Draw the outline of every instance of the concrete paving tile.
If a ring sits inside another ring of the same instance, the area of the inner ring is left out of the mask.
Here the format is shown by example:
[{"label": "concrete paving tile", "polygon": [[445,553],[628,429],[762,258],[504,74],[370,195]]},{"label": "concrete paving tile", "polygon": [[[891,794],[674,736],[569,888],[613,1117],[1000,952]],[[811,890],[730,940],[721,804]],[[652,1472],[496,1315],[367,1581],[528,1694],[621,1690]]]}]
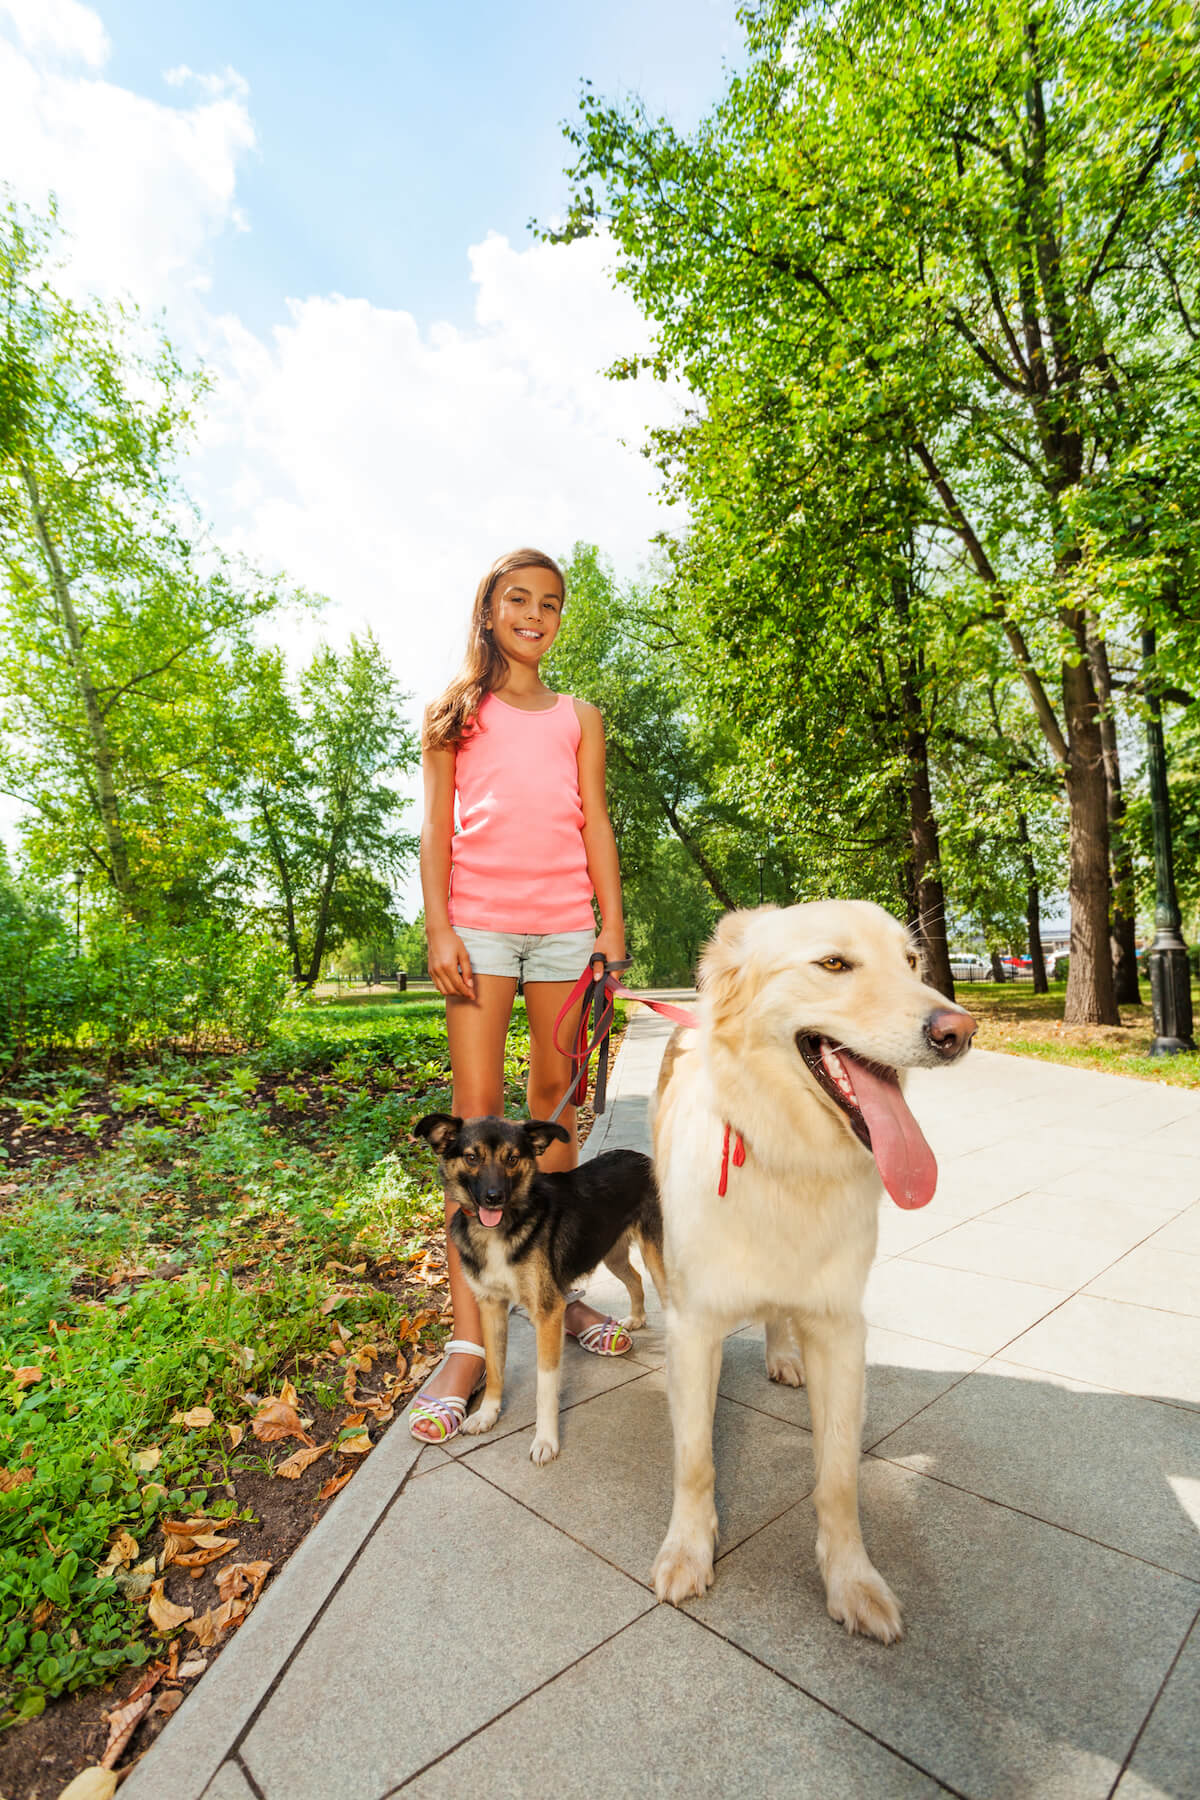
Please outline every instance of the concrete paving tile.
[{"label": "concrete paving tile", "polygon": [[[867,1399],[862,1442],[868,1445],[897,1427],[977,1365],[981,1358],[973,1353],[873,1327],[867,1332]],[[807,1392],[772,1381],[765,1372],[763,1328],[751,1328],[726,1340],[719,1391],[723,1396],[809,1430],[811,1421]]]},{"label": "concrete paving tile", "polygon": [[986,1363],[911,1421],[873,1446],[873,1454],[1009,1505],[1200,1582],[1200,1433],[1187,1410],[1050,1375],[1037,1374],[1008,1361],[994,1360]]},{"label": "concrete paving tile", "polygon": [[943,1484],[868,1457],[862,1471],[862,1506],[867,1546],[906,1609],[907,1636],[891,1649],[847,1634],[828,1619],[813,1549],[816,1522],[807,1501],[738,1548],[719,1565],[713,1590],[686,1610],[960,1792],[995,1800],[1098,1800],[1107,1794],[1196,1609],[1195,1584]]},{"label": "concrete paving tile", "polygon": [[1126,1090],[1122,1096],[1115,1085],[1100,1103],[1104,1116],[1100,1122],[1109,1130],[1123,1129],[1127,1124],[1132,1137],[1185,1121],[1194,1122],[1197,1116],[1196,1096],[1186,1089],[1167,1086],[1160,1087],[1150,1082],[1120,1083]]},{"label": "concrete paving tile", "polygon": [[1155,1132],[1151,1141],[1151,1146],[1157,1153],[1178,1154],[1200,1158],[1200,1105],[1192,1114],[1174,1121]]},{"label": "concrete paving tile", "polygon": [[389,1790],[636,1617],[647,1605],[647,1592],[463,1469],[452,1465],[410,1484],[377,1531],[324,1614],[321,1631],[303,1646],[241,1746],[242,1761],[267,1800],[369,1800]]},{"label": "concrete paving tile", "polygon": [[1113,1259],[1153,1234],[1169,1221],[1170,1215],[1164,1211],[1118,1201],[1048,1193],[1034,1190],[996,1207],[987,1215],[989,1223],[1076,1236],[1080,1241],[1111,1249]]},{"label": "concrete paving tile", "polygon": [[1065,1291],[958,1270],[952,1277],[929,1264],[899,1258],[877,1266],[870,1273],[863,1308],[869,1324],[988,1355],[997,1352],[1065,1298]]},{"label": "concrete paving tile", "polygon": [[1129,1301],[1157,1309],[1200,1316],[1200,1256],[1164,1248],[1154,1238],[1136,1248],[1089,1283],[1086,1292],[1108,1298]]},{"label": "concrete paving tile", "polygon": [[1004,1350],[1006,1361],[1123,1391],[1161,1399],[1200,1410],[1200,1320],[1122,1302],[1078,1294]]},{"label": "concrete paving tile", "polygon": [[1077,1144],[1065,1143],[1054,1130],[1023,1130],[1014,1117],[1008,1137],[999,1143],[976,1151],[967,1156],[954,1159],[955,1172],[960,1175],[975,1172],[983,1185],[996,1185],[1002,1178],[1014,1186],[1014,1191],[1020,1191],[1021,1186],[1046,1186],[1049,1177],[1061,1175],[1077,1167],[1087,1159],[1087,1149]]},{"label": "concrete paving tile", "polygon": [[1071,1291],[1098,1275],[1113,1259],[1113,1250],[1070,1234],[1003,1225],[1000,1214],[991,1213],[981,1218],[966,1221],[933,1239],[914,1245],[904,1253],[909,1260]]},{"label": "concrete paving tile", "polygon": [[1143,1146],[1129,1149],[1107,1149],[1074,1169],[1040,1179],[1038,1186],[1045,1192],[1080,1196],[1090,1200],[1113,1200],[1163,1213],[1180,1211],[1200,1198],[1200,1159],[1155,1154]]},{"label": "concrete paving tile", "polygon": [[1115,1790],[1114,1800],[1193,1800],[1200,1791],[1200,1622],[1193,1630],[1139,1741],[1129,1767]]},{"label": "concrete paving tile", "polygon": [[310,1627],[405,1481],[421,1450],[402,1418],[395,1421],[344,1491],[337,1496],[318,1526],[301,1543],[216,1662],[171,1719],[149,1751],[122,1785],[122,1800],[196,1800],[224,1760],[264,1694]]},{"label": "concrete paving tile", "polygon": [[[528,1460],[532,1431],[516,1434],[492,1446],[484,1438],[465,1464],[637,1579],[645,1583],[667,1526],[671,1507],[672,1442],[663,1371],[652,1372],[572,1412],[563,1424],[561,1457],[552,1464],[537,1468]],[[722,1553],[786,1509],[812,1488],[813,1466],[811,1435],[777,1418],[719,1399],[715,1419],[716,1493]]]},{"label": "concrete paving tile", "polygon": [[[490,1436],[491,1441],[532,1425],[536,1416],[536,1340],[530,1323],[523,1315],[511,1314],[510,1318],[503,1411]],[[560,1412],[645,1373],[645,1364],[634,1361],[632,1352],[623,1357],[601,1357],[585,1351],[569,1340],[564,1347],[560,1393]],[[445,1445],[447,1453],[456,1458],[468,1452],[480,1440],[458,1434]]]},{"label": "concrete paving tile", "polygon": [[559,1791],[573,1795],[630,1794],[650,1800],[759,1800],[772,1794],[792,1800],[860,1800],[869,1795],[908,1800],[941,1792],[937,1785],[854,1728],[686,1617],[664,1606],[639,1620],[403,1789],[416,1800],[522,1800],[551,1791],[546,1745],[567,1777]]},{"label": "concrete paving tile", "polygon": [[255,1800],[254,1793],[237,1762],[230,1761],[223,1764],[210,1784],[204,1791],[203,1800]]},{"label": "concrete paving tile", "polygon": [[415,1479],[427,1474],[439,1467],[444,1466],[452,1460],[446,1451],[438,1445],[429,1444],[422,1449],[409,1479]]},{"label": "concrete paving tile", "polygon": [[1157,1229],[1150,1241],[1157,1247],[1200,1256],[1200,1203],[1196,1203]]},{"label": "concrete paving tile", "polygon": [[920,1209],[903,1210],[888,1202],[883,1205],[880,1212],[877,1256],[880,1260],[907,1253],[918,1245],[940,1237],[954,1230],[959,1221],[958,1217],[939,1211],[936,1197],[931,1204]]}]

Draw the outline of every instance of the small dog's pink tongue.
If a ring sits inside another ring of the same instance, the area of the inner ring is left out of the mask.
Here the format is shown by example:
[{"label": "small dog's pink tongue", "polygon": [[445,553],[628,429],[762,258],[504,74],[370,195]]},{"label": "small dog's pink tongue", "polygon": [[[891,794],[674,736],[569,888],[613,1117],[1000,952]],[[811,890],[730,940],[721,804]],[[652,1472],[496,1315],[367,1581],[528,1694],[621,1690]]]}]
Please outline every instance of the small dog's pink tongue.
[{"label": "small dog's pink tongue", "polygon": [[478,1216],[480,1223],[486,1227],[494,1227],[499,1223],[502,1215],[502,1208],[488,1207],[480,1205],[478,1209]]},{"label": "small dog's pink tongue", "polygon": [[937,1180],[937,1162],[896,1082],[886,1080],[850,1054],[839,1052],[870,1134],[872,1151],[889,1196],[903,1209],[918,1209],[932,1200]]}]

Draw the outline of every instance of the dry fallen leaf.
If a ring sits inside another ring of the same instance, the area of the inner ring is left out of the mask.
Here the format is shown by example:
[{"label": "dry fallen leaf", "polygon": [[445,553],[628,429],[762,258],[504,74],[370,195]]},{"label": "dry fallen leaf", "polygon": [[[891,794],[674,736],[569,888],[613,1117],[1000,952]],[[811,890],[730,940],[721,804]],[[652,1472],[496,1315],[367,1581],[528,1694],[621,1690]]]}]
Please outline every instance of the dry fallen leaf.
[{"label": "dry fallen leaf", "polygon": [[410,1364],[407,1375],[405,1385],[419,1385],[429,1373],[439,1366],[442,1359],[439,1355],[426,1355],[419,1357]]},{"label": "dry fallen leaf", "polygon": [[174,1563],[189,1570],[196,1578],[206,1566],[224,1556],[238,1544],[238,1539],[221,1537],[214,1534],[199,1534],[193,1540],[194,1549],[177,1551],[172,1559]]},{"label": "dry fallen leaf", "polygon": [[180,1665],[178,1672],[178,1679],[183,1680],[195,1679],[207,1669],[207,1660],[199,1657],[191,1657]]},{"label": "dry fallen leaf", "polygon": [[187,1628],[196,1638],[198,1647],[207,1648],[216,1644],[227,1629],[239,1623],[249,1609],[248,1603],[240,1598],[234,1597],[188,1624]]},{"label": "dry fallen leaf", "polygon": [[148,1690],[108,1715],[109,1727],[109,1739],[99,1765],[103,1768],[113,1768],[126,1748],[137,1725],[154,1703],[153,1695]]},{"label": "dry fallen leaf", "polygon": [[285,1461],[276,1466],[273,1473],[289,1480],[295,1480],[310,1466],[332,1447],[328,1442],[322,1445],[309,1448],[303,1447],[294,1453]]},{"label": "dry fallen leaf", "polygon": [[40,1367],[31,1365],[18,1367],[13,1370],[13,1379],[18,1388],[27,1388],[41,1380],[43,1376],[43,1371]]},{"label": "dry fallen leaf", "polygon": [[8,1492],[17,1487],[32,1481],[34,1471],[30,1468],[24,1468],[14,1472],[0,1468],[0,1493]]},{"label": "dry fallen leaf", "polygon": [[235,1424],[231,1423],[226,1426],[231,1442],[231,1449],[236,1449],[240,1444],[244,1436],[244,1427],[239,1424]]},{"label": "dry fallen leaf", "polygon": [[155,1713],[162,1714],[169,1716],[177,1709],[184,1699],[184,1695],[178,1689],[165,1691],[158,1695],[151,1710]]},{"label": "dry fallen leaf", "polygon": [[327,1481],[319,1491],[317,1496],[318,1500],[325,1500],[334,1496],[352,1477],[355,1471],[351,1467],[342,1474]]},{"label": "dry fallen leaf", "polygon": [[53,1602],[47,1599],[42,1599],[35,1608],[32,1617],[32,1621],[35,1629],[40,1629],[53,1612],[54,1608]]},{"label": "dry fallen leaf", "polygon": [[152,1583],[148,1616],[155,1629],[160,1632],[172,1630],[193,1618],[195,1610],[191,1607],[179,1607],[166,1598],[164,1593],[165,1577]]},{"label": "dry fallen leaf", "polygon": [[278,1398],[283,1404],[298,1408],[299,1400],[299,1394],[290,1380],[285,1378],[282,1384]]},{"label": "dry fallen leaf", "polygon": [[171,1415],[171,1423],[184,1426],[190,1429],[198,1429],[212,1425],[215,1421],[215,1416],[211,1408],[204,1406],[196,1406],[185,1412],[177,1412]]},{"label": "dry fallen leaf", "polygon": [[156,1570],[156,1558],[152,1555],[141,1563],[130,1569],[117,1569],[114,1574],[114,1579],[119,1590],[126,1599],[141,1599],[148,1593],[153,1583]]},{"label": "dry fallen leaf", "polygon": [[230,1565],[219,1573],[216,1578],[218,1590],[222,1601],[241,1597],[249,1587],[251,1604],[257,1600],[263,1584],[273,1565],[269,1560]]},{"label": "dry fallen leaf", "polygon": [[371,1439],[365,1429],[351,1437],[338,1442],[338,1452],[343,1455],[364,1455],[372,1449]]},{"label": "dry fallen leaf", "polygon": [[116,1791],[119,1778],[115,1771],[97,1765],[83,1770],[60,1793],[57,1800],[111,1800]]},{"label": "dry fallen leaf", "polygon": [[155,1445],[135,1452],[131,1458],[132,1465],[138,1472],[145,1473],[153,1471],[157,1466],[161,1458],[162,1451],[160,1446]]},{"label": "dry fallen leaf", "polygon": [[253,1419],[251,1428],[255,1436],[265,1442],[277,1441],[290,1437],[296,1437],[311,1448],[315,1441],[304,1429],[295,1407],[280,1400],[266,1400]]},{"label": "dry fallen leaf", "polygon": [[99,1571],[101,1578],[110,1575],[117,1567],[130,1563],[138,1556],[139,1548],[137,1540],[129,1533],[122,1529],[115,1538]]}]

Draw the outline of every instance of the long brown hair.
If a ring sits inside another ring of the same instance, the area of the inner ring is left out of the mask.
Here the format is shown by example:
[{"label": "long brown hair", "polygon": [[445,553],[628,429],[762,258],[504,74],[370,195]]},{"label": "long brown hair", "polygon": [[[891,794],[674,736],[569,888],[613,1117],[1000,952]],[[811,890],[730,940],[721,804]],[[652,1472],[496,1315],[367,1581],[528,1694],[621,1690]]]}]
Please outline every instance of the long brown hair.
[{"label": "long brown hair", "polygon": [[439,698],[430,704],[425,716],[422,736],[424,748],[435,750],[456,747],[474,727],[479,706],[486,694],[504,685],[508,663],[486,627],[489,621],[492,595],[500,577],[517,569],[530,566],[548,569],[558,576],[565,601],[566,581],[560,566],[546,553],[530,548],[519,548],[499,557],[479,584],[470,621],[466,653],[460,671]]}]

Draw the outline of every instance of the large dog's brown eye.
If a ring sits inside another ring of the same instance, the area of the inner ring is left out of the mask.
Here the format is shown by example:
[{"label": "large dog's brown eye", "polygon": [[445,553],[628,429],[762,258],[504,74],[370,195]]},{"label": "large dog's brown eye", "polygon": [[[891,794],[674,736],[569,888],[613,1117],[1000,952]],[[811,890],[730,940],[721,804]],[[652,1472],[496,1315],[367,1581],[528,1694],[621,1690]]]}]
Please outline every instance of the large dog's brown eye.
[{"label": "large dog's brown eye", "polygon": [[511,1169],[517,1167],[520,1159],[518,1153],[512,1149],[507,1149],[503,1155],[503,1162],[506,1167]]},{"label": "large dog's brown eye", "polygon": [[477,1166],[480,1160],[480,1156],[478,1150],[474,1148],[469,1148],[463,1152],[464,1160],[468,1166],[473,1167]]},{"label": "large dog's brown eye", "polygon": [[852,969],[853,965],[843,958],[838,956],[830,956],[820,960],[818,966],[829,972],[848,972]]}]

